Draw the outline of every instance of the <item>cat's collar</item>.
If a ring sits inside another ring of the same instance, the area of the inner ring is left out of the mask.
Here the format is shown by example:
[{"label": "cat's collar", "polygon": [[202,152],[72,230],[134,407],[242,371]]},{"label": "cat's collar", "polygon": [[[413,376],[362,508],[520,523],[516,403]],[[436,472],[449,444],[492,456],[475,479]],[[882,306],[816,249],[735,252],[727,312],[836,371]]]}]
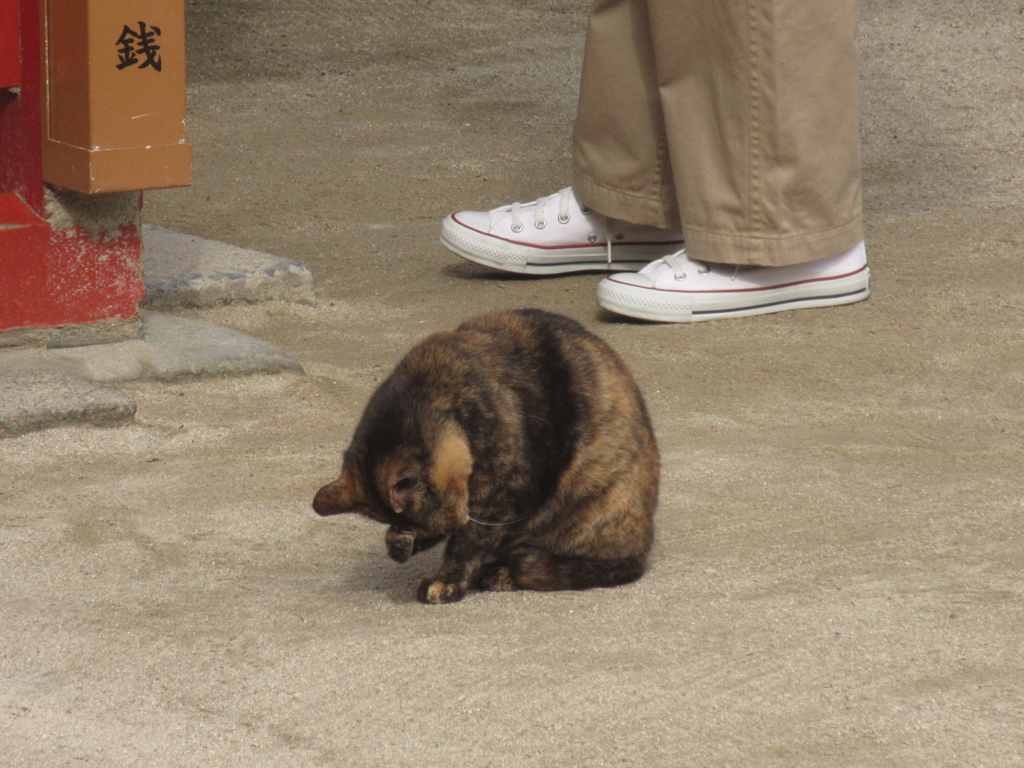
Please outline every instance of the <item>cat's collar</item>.
[{"label": "cat's collar", "polygon": [[478,524],[491,527],[498,527],[512,525],[526,520],[530,515],[525,515],[517,519],[511,521],[501,522],[490,522],[479,520],[469,515],[469,520]]}]

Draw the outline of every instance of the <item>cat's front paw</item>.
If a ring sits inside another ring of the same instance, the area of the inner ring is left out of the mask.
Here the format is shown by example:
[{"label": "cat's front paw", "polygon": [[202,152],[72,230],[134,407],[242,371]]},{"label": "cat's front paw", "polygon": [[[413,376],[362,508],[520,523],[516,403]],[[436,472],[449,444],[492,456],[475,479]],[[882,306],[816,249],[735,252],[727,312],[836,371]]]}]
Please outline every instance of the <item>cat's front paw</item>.
[{"label": "cat's front paw", "polygon": [[397,526],[390,526],[386,533],[385,540],[388,556],[399,563],[404,563],[409,560],[415,551],[416,535],[414,529]]},{"label": "cat's front paw", "polygon": [[426,604],[445,604],[457,602],[463,599],[465,595],[465,589],[459,584],[426,579],[421,584],[417,593],[417,601]]}]

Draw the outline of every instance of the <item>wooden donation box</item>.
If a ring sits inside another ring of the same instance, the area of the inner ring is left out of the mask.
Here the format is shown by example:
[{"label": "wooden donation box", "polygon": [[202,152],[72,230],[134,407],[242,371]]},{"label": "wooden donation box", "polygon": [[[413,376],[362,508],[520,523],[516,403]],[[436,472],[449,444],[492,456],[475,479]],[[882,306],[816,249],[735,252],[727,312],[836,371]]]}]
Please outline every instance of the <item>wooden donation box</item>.
[{"label": "wooden donation box", "polygon": [[184,0],[43,0],[44,48],[43,55],[43,127],[42,172],[44,182],[89,194],[184,186],[191,183],[191,146],[186,142],[185,47]]}]

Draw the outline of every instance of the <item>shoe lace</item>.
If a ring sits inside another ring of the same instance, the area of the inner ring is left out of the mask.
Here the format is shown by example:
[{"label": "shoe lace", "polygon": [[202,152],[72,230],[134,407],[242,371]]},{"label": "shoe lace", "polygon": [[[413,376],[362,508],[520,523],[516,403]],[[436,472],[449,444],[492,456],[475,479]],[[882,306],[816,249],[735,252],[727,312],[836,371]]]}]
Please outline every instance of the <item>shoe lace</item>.
[{"label": "shoe lace", "polygon": [[574,198],[571,186],[567,187],[552,195],[542,197],[531,203],[524,204],[516,202],[511,205],[511,227],[514,232],[520,232],[523,227],[523,208],[533,208],[533,224],[538,229],[542,229],[546,226],[545,211],[547,203],[557,196],[559,200],[559,209],[558,220],[563,224],[569,222],[569,207]]},{"label": "shoe lace", "polygon": [[[692,264],[696,265],[698,274],[702,275],[707,274],[711,271],[712,267],[708,263],[696,260],[688,256],[685,249],[683,249],[673,254],[663,257],[662,261],[672,269],[675,280],[679,281],[686,279],[686,273],[685,269],[687,265]],[[732,273],[729,279],[734,281],[738,274],[741,265],[733,265]]]},{"label": "shoe lace", "polygon": [[[565,187],[553,195],[542,197],[531,203],[524,204],[516,202],[511,205],[511,228],[513,232],[521,232],[523,228],[523,214],[525,208],[533,208],[533,224],[538,229],[543,229],[546,225],[545,211],[548,202],[557,196],[559,200],[558,222],[566,225],[570,220],[569,208],[574,198],[572,187]],[[612,264],[612,242],[611,227],[605,226],[606,253],[607,263]],[[581,206],[580,209],[585,216],[591,213],[591,209]]]}]

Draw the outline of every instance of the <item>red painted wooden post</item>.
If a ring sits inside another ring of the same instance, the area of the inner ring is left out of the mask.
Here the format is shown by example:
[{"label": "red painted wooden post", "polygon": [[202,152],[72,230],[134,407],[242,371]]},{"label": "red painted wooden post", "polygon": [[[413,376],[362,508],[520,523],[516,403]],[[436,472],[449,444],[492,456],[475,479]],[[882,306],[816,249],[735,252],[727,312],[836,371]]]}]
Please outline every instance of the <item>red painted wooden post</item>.
[{"label": "red painted wooden post", "polygon": [[19,24],[20,14],[18,0],[0,0],[0,88],[7,88],[21,86],[21,58]]},{"label": "red painted wooden post", "polygon": [[[16,19],[20,41],[12,44],[16,50],[20,50],[20,88],[14,89],[0,86],[0,192],[14,192],[38,214],[43,213],[44,197],[41,166],[42,142],[41,116],[40,21],[39,0],[0,0],[4,4],[0,9],[7,19],[6,26]],[[0,239],[0,255],[4,254],[3,243]],[[0,219],[0,228],[5,223]]]},{"label": "red painted wooden post", "polygon": [[[144,294],[141,267],[141,235],[136,214],[103,232],[89,231],[64,210],[62,216],[46,209],[47,194],[44,179],[71,186],[78,184],[76,176],[67,174],[48,148],[48,171],[44,171],[44,140],[53,145],[53,129],[68,125],[63,116],[59,125],[42,130],[50,95],[45,76],[47,30],[44,8],[54,12],[54,0],[0,0],[0,347],[6,344],[5,331],[127,321],[138,318],[138,303]],[[90,40],[87,45],[103,47],[98,56],[86,58],[87,67],[118,64],[116,33],[109,39]],[[111,11],[109,0],[62,0],[61,9],[73,3],[82,14]],[[76,92],[77,83],[62,82],[61,104],[93,96],[89,80]],[[138,188],[188,183],[189,174],[178,171],[172,176],[165,173],[150,184],[140,183]],[[182,148],[172,147],[180,163],[190,166],[190,153],[181,134]],[[126,15],[125,26],[138,23],[133,5],[117,4]],[[120,192],[127,204],[141,206],[141,193]],[[173,64],[180,69],[181,105],[184,98],[183,42],[179,41],[183,59]],[[48,197],[59,205],[62,196],[78,194],[57,190]],[[169,0],[171,18],[180,8],[180,0]],[[102,191],[105,186],[89,184],[82,192]],[[94,198],[79,195],[77,202],[88,205]],[[93,153],[110,166],[108,153]],[[60,59],[61,51],[50,51],[50,60]],[[109,189],[132,189],[120,182]],[[179,129],[184,114],[176,117]],[[121,167],[113,168],[124,179]]]}]

